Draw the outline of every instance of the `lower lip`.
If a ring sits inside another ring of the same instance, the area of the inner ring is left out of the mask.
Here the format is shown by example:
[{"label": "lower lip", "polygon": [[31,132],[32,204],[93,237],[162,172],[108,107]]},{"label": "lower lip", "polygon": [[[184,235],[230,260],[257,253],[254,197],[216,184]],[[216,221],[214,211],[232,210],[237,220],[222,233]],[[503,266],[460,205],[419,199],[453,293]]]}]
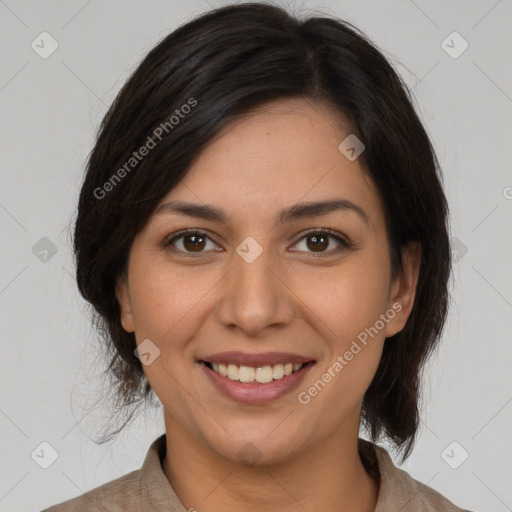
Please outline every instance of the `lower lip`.
[{"label": "lower lip", "polygon": [[201,362],[199,365],[217,389],[226,396],[237,402],[249,404],[262,404],[270,402],[279,398],[296,388],[315,363],[311,362],[304,365],[300,370],[280,379],[274,380],[268,383],[243,383],[239,381],[232,380],[219,374]]}]

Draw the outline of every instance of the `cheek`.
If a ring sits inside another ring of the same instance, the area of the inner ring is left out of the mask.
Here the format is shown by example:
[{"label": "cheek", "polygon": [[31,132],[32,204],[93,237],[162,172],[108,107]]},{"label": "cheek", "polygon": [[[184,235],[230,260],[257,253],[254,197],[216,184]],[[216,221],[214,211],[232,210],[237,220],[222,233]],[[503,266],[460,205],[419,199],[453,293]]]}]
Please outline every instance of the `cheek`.
[{"label": "cheek", "polygon": [[183,363],[192,357],[187,351],[186,340],[193,335],[189,327],[194,306],[205,292],[201,290],[203,286],[199,280],[185,280],[174,270],[172,274],[166,266],[159,262],[146,263],[134,260],[130,278],[130,287],[137,345],[148,339],[153,343],[148,345],[156,356],[149,365],[143,365],[143,369],[155,393],[161,398],[161,390],[165,390],[167,396],[176,384],[175,379],[179,382],[185,378],[187,365]]},{"label": "cheek", "polygon": [[195,277],[189,272],[185,274],[165,263],[153,262],[137,266],[135,261],[131,279],[131,292],[135,323],[137,335],[156,339],[166,345],[173,340],[178,341],[183,338],[178,334],[187,322],[187,318],[210,288],[208,281]]},{"label": "cheek", "polygon": [[309,288],[307,305],[314,313],[315,321],[318,331],[325,341],[325,356],[319,362],[318,369],[299,391],[305,392],[300,403],[308,402],[316,413],[325,418],[325,429],[334,428],[342,418],[347,416],[358,407],[375,374],[380,361],[385,340],[385,324],[379,315],[386,313],[387,299],[387,277],[371,271],[352,271],[341,270],[317,281],[315,286]]},{"label": "cheek", "polygon": [[311,317],[321,336],[325,339],[327,351],[314,378],[306,385],[314,387],[319,377],[322,382],[317,384],[319,398],[315,400],[319,411],[330,409],[339,411],[339,415],[345,414],[358,405],[373,378],[379,364],[385,339],[385,324],[380,315],[386,313],[388,302],[389,270],[386,259],[381,257],[375,252],[348,259],[345,265],[318,273],[312,281],[303,281],[303,295],[309,310],[314,313]]},{"label": "cheek", "polygon": [[[340,419],[347,417],[360,406],[365,393],[373,379],[379,363],[383,346],[383,341],[376,338],[365,346],[357,342],[358,348],[353,345],[326,364],[321,375],[314,380],[306,391],[311,397],[311,404],[318,414],[324,417],[327,424],[333,427],[339,423]],[[311,394],[317,393],[314,398]]]},{"label": "cheek", "polygon": [[168,261],[155,260],[146,261],[141,256],[133,259],[133,269],[130,275],[130,284],[137,344],[148,338],[157,346],[160,353],[154,364],[142,367],[156,394],[163,402],[168,398],[175,401],[180,401],[183,390],[180,383],[190,380],[190,371],[195,361],[194,343],[207,321],[212,308],[211,298],[215,292],[216,285],[220,285],[222,275],[209,270],[201,270],[199,266],[180,269],[177,265],[170,265]]},{"label": "cheek", "polygon": [[388,296],[389,276],[386,268],[382,265],[370,264],[366,258],[362,258],[357,262],[354,257],[352,265],[344,265],[317,273],[313,283],[309,280],[302,279],[302,296],[306,297],[305,303],[313,311],[317,318],[316,324],[321,326],[322,333],[326,338],[331,340],[331,346],[337,353],[344,352],[351,341],[357,338],[360,333],[373,326],[381,314],[385,313],[388,303]]},{"label": "cheek", "polygon": [[189,274],[185,276],[174,267],[171,272],[170,265],[157,261],[146,262],[134,260],[133,270],[130,276],[130,284],[137,345],[148,338],[157,348],[158,356],[148,365],[143,365],[143,370],[153,390],[167,410],[178,410],[190,412],[183,386],[190,377],[190,363],[193,358],[188,342],[195,334],[198,320],[197,313],[201,299],[209,289],[207,283]]}]

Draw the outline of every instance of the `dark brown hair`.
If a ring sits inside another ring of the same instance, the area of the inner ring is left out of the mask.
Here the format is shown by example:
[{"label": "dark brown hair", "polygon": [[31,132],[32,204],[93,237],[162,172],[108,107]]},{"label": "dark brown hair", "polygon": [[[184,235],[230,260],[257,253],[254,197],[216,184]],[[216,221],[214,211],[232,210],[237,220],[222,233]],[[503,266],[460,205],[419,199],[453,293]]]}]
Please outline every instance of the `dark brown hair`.
[{"label": "dark brown hair", "polygon": [[155,398],[135,352],[135,334],[123,331],[115,293],[117,281],[126,269],[127,259],[134,236],[142,229],[160,201],[181,180],[207,143],[230,121],[271,99],[298,97],[326,104],[350,122],[351,130],[366,146],[358,161],[373,181],[384,203],[394,276],[401,270],[400,249],[413,240],[422,243],[422,257],[414,307],[404,329],[386,341],[378,370],[363,399],[362,423],[374,441],[384,435],[409,456],[418,430],[421,369],[440,339],[447,312],[449,280],[451,265],[448,231],[448,209],[435,152],[414,107],[410,91],[381,52],[359,29],[337,18],[311,16],[303,19],[268,3],[247,3],[227,6],[207,12],[173,31],[150,51],[123,86],[103,120],[88,162],[80,195],[74,237],[77,282],[81,294],[94,308],[95,323],[103,336],[110,363],[106,372],[111,378],[115,410],[125,419],[121,427],[104,438],[103,443],[121,431],[133,418],[138,406]]}]

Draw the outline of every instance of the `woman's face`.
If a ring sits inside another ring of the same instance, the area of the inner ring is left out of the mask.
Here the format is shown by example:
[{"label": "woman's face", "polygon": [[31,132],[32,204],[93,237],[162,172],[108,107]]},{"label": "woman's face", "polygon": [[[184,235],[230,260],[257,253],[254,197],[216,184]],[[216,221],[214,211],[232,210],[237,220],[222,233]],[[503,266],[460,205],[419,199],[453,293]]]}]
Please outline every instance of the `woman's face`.
[{"label": "woman's face", "polygon": [[[298,98],[272,102],[226,127],[204,151],[182,181],[168,193],[131,248],[126,278],[118,289],[123,328],[135,334],[147,378],[163,405],[167,431],[236,462],[251,458],[259,463],[283,461],[338,436],[357,434],[363,396],[375,373],[386,338],[401,330],[413,305],[415,278],[392,280],[383,206],[373,183],[364,175],[357,159],[350,161],[337,147],[351,133],[327,107]],[[296,205],[340,201],[338,208],[300,208]],[[178,201],[196,206],[188,214],[174,210],[171,203]],[[308,363],[294,374],[286,375],[293,363]],[[221,221],[205,211],[207,207],[224,216]],[[185,229],[200,230],[199,234],[175,235]],[[221,375],[222,363],[226,364],[228,376]],[[323,227],[332,233],[318,233]],[[264,382],[249,382],[256,377]]]}]

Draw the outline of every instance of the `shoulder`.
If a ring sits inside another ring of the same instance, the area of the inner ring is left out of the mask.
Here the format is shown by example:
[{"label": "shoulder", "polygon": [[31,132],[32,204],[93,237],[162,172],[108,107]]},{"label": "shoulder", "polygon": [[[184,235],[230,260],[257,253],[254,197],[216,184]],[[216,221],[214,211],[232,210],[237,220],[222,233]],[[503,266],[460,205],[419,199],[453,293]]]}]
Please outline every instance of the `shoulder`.
[{"label": "shoulder", "polygon": [[444,496],[432,488],[416,480],[405,471],[395,466],[389,454],[384,448],[364,440],[360,439],[359,450],[367,469],[378,470],[380,485],[376,512],[388,512],[399,510],[403,512],[471,512],[457,506]]},{"label": "shoulder", "polygon": [[142,495],[140,487],[140,470],[136,470],[95,488],[81,495],[43,510],[42,512],[104,512],[118,510],[125,512],[139,511],[142,500]]},{"label": "shoulder", "polygon": [[184,510],[162,469],[161,464],[166,451],[166,437],[164,433],[151,443],[141,468],[133,471],[86,492],[77,497],[55,505],[41,512],[124,512],[156,511],[158,505],[169,512]]},{"label": "shoulder", "polygon": [[394,498],[397,503],[403,503],[403,512],[417,512],[422,511],[428,512],[432,511],[441,512],[471,512],[467,510],[460,508],[447,498],[434,489],[416,480],[405,471],[395,467],[394,473],[395,477],[394,490]]}]

